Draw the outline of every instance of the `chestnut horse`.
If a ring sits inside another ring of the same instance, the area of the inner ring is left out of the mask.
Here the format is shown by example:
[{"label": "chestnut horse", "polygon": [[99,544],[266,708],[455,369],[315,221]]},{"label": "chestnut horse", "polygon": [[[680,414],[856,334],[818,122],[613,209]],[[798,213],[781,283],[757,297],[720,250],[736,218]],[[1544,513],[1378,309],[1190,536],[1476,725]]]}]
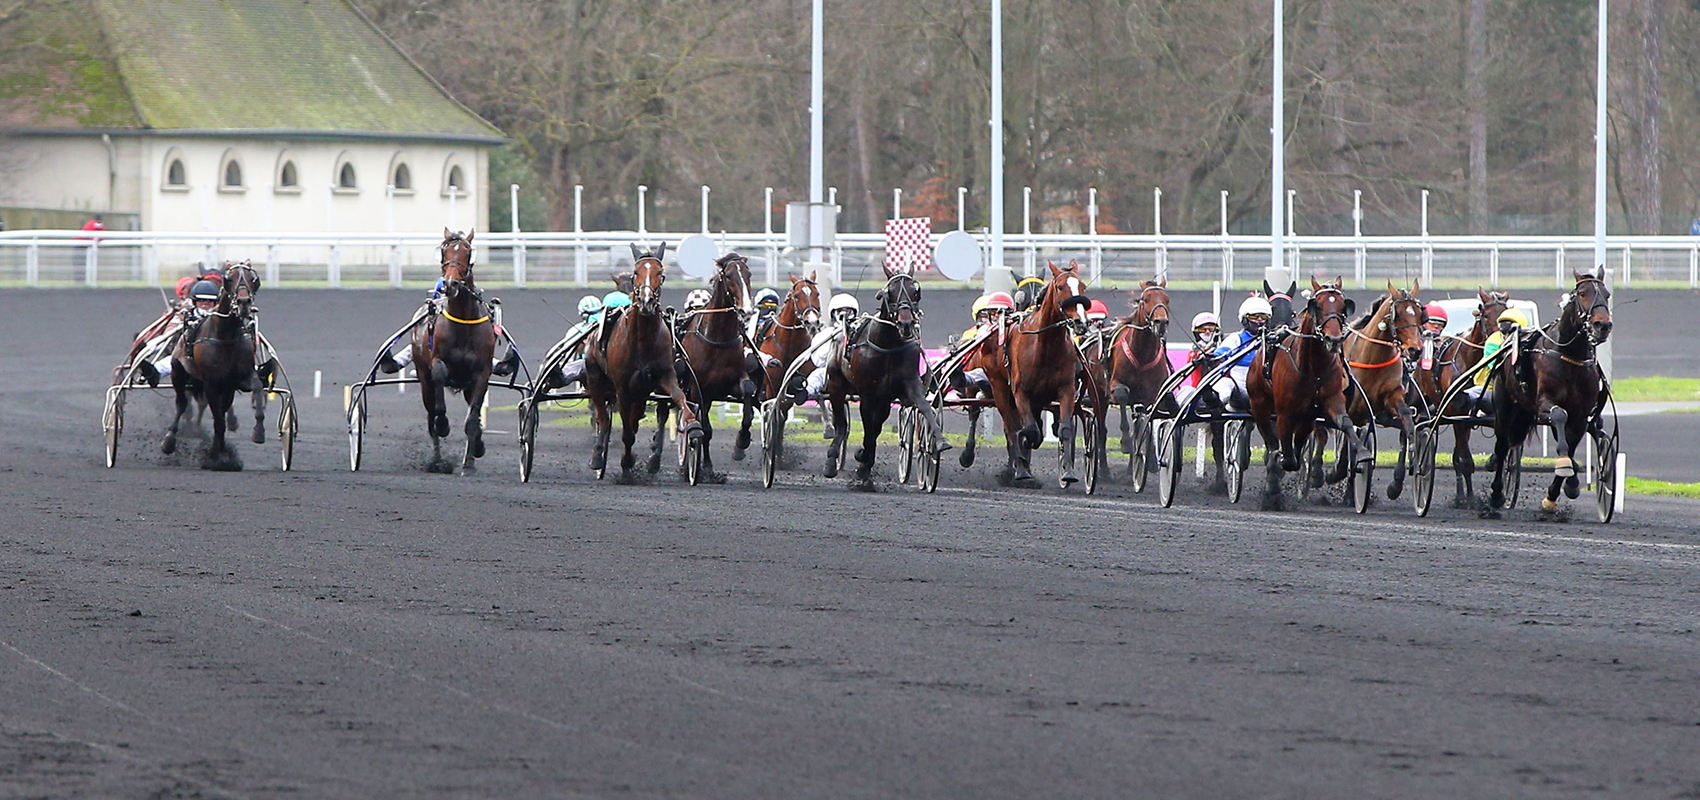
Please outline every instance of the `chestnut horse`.
[{"label": "chestnut horse", "polygon": [[1542,510],[1555,511],[1561,486],[1567,498],[1576,499],[1580,491],[1574,463],[1575,450],[1594,423],[1601,401],[1601,374],[1595,358],[1596,347],[1608,338],[1613,326],[1610,305],[1610,292],[1603,279],[1603,265],[1594,273],[1573,273],[1577,283],[1556,320],[1533,334],[1518,333],[1519,342],[1509,341],[1501,348],[1513,350],[1494,367],[1491,382],[1494,412],[1495,448],[1492,460],[1495,470],[1486,515],[1496,518],[1505,504],[1504,484],[1508,451],[1526,440],[1532,429],[1542,423],[1551,426],[1559,451],[1553,479],[1542,501]]},{"label": "chestnut horse", "polygon": [[[751,377],[764,377],[765,399],[773,399],[778,405],[778,412],[783,416],[794,405],[790,387],[781,386],[787,368],[808,349],[822,325],[821,299],[815,272],[811,271],[804,277],[788,275],[792,285],[779,310],[765,330],[757,332],[757,356],[761,363],[760,371]],[[813,367],[811,362],[798,369],[796,380],[803,380]],[[776,444],[779,454],[783,453],[783,430]]]},{"label": "chestnut horse", "polygon": [[[750,426],[755,405],[761,401],[760,389],[751,376],[744,346],[746,342],[743,320],[754,311],[747,258],[733,252],[716,260],[717,268],[710,285],[711,299],[705,307],[689,313],[679,344],[683,357],[677,364],[680,379],[687,381],[687,391],[697,404],[704,443],[702,463],[703,472],[711,482],[724,483],[725,475],[714,473],[709,447],[713,434],[711,416],[707,411],[709,402],[724,400],[738,401],[744,408],[742,426],[735,442],[735,460],[742,460],[750,442]],[[665,433],[668,410],[664,404],[657,407],[657,450]]]},{"label": "chestnut horse", "polygon": [[[1467,371],[1481,360],[1486,339],[1496,330],[1500,314],[1509,308],[1510,292],[1479,290],[1473,326],[1463,337],[1449,336],[1438,342],[1431,369],[1417,371],[1416,382],[1430,408],[1437,414],[1443,413],[1449,416],[1464,416],[1470,414],[1469,399],[1460,393],[1452,408],[1441,410],[1438,405],[1446,392],[1459,375]],[[1475,506],[1472,477],[1475,467],[1469,444],[1473,426],[1469,424],[1452,425],[1455,442],[1452,464],[1456,475],[1456,492],[1453,503],[1454,508],[1470,508]]]},{"label": "chestnut horse", "polygon": [[[1052,277],[1046,285],[1037,307],[1021,321],[1009,325],[1002,364],[988,365],[987,373],[992,386],[994,401],[1003,420],[1009,457],[1008,478],[1012,484],[1036,489],[1030,463],[1031,453],[1043,441],[1038,417],[1052,402],[1058,405],[1056,433],[1061,451],[1061,483],[1064,487],[1078,481],[1074,460],[1075,410],[1084,364],[1073,337],[1085,329],[1088,300],[1077,262],[1071,262],[1067,270],[1048,263]],[[1091,391],[1100,422],[1107,402],[1107,391]]]},{"label": "chestnut horse", "polygon": [[[701,424],[688,403],[675,370],[675,341],[661,314],[660,290],[665,277],[663,261],[666,249],[665,243],[648,252],[633,243],[632,304],[615,320],[602,319],[604,328],[587,351],[584,381],[595,416],[596,436],[590,466],[600,476],[605,468],[612,423],[611,406],[617,403],[622,422],[622,479],[630,479],[635,460],[632,450],[649,398],[659,388],[675,404],[688,436],[696,439],[702,435]],[[652,474],[659,471],[662,437],[658,435],[646,468]]]},{"label": "chestnut horse", "polygon": [[[1120,407],[1122,453],[1131,453],[1133,448],[1129,410],[1133,406],[1155,406],[1159,401],[1157,393],[1173,371],[1168,358],[1166,334],[1170,321],[1170,302],[1165,279],[1157,282],[1143,281],[1140,288],[1132,293],[1133,313],[1122,320],[1111,334],[1106,373],[1113,403]],[[1147,467],[1154,471],[1157,465],[1151,460]]]},{"label": "chestnut horse", "polygon": [[920,288],[912,275],[886,267],[887,284],[877,293],[878,311],[853,329],[837,357],[829,362],[826,389],[832,414],[834,437],[827,456],[825,477],[835,477],[849,435],[846,404],[847,395],[857,395],[862,422],[863,442],[855,454],[857,465],[851,488],[872,489],[871,474],[878,438],[895,402],[916,409],[927,422],[934,453],[948,449],[938,418],[927,399],[920,373],[922,354],[919,326]]},{"label": "chestnut horse", "polygon": [[1345,356],[1353,377],[1362,391],[1350,393],[1349,404],[1354,425],[1368,425],[1372,414],[1377,425],[1397,425],[1400,431],[1400,446],[1392,480],[1386,490],[1388,499],[1395,499],[1401,494],[1406,474],[1407,447],[1416,426],[1411,401],[1407,394],[1407,366],[1420,357],[1423,344],[1422,327],[1426,320],[1423,302],[1416,297],[1419,286],[1414,283],[1409,290],[1396,288],[1389,280],[1388,292],[1365,317],[1351,326],[1345,348]]},{"label": "chestnut horse", "polygon": [[446,229],[439,250],[441,258],[442,301],[430,303],[425,317],[413,328],[411,346],[434,453],[429,469],[434,472],[453,472],[453,467],[441,458],[441,440],[450,434],[445,390],[460,391],[468,406],[463,428],[467,442],[461,466],[464,475],[476,472],[475,460],[485,454],[480,410],[486,398],[496,338],[489,308],[476,287],[473,274],[473,232],[462,234]]},{"label": "chestnut horse", "polygon": [[[1347,329],[1346,319],[1353,314],[1355,303],[1342,293],[1340,280],[1322,284],[1312,279],[1313,292],[1305,310],[1297,319],[1297,329],[1258,353],[1250,366],[1246,388],[1254,420],[1265,443],[1267,486],[1263,503],[1265,510],[1279,510],[1282,505],[1281,474],[1298,470],[1305,444],[1318,430],[1318,418],[1344,433],[1347,445],[1332,480],[1343,478],[1347,459],[1356,460],[1357,440],[1347,410],[1348,371],[1341,352]],[[1321,478],[1320,470],[1314,470],[1313,481]],[[1265,361],[1269,363],[1268,378],[1265,372]]]},{"label": "chestnut horse", "polygon": [[[239,471],[242,465],[225,441],[227,426],[235,420],[231,410],[237,390],[257,392],[262,388],[255,369],[255,344],[250,325],[253,311],[252,300],[260,282],[253,268],[237,263],[223,273],[218,304],[200,323],[193,342],[186,337],[178,342],[172,353],[171,379],[176,401],[175,412],[162,445],[162,453],[175,453],[180,423],[186,415],[191,398],[197,395],[205,401],[213,417],[214,438],[200,465],[204,469]],[[256,441],[263,441],[263,417],[256,420]],[[263,406],[256,402],[256,413],[261,415]]]}]

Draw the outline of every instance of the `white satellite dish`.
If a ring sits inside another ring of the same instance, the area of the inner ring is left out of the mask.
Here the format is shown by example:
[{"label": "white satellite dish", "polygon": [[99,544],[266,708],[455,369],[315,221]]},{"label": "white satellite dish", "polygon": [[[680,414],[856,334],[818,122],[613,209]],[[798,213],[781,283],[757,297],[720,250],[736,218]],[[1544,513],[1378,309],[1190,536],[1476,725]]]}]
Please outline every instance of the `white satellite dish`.
[{"label": "white satellite dish", "polygon": [[954,231],[943,235],[935,249],[934,260],[938,270],[945,277],[952,280],[969,280],[981,271],[983,259],[980,245],[972,235],[964,231]]},{"label": "white satellite dish", "polygon": [[696,234],[684,238],[677,247],[677,262],[687,275],[696,278],[705,278],[712,274],[715,268],[715,262],[719,255],[719,248],[710,236],[702,234]]}]

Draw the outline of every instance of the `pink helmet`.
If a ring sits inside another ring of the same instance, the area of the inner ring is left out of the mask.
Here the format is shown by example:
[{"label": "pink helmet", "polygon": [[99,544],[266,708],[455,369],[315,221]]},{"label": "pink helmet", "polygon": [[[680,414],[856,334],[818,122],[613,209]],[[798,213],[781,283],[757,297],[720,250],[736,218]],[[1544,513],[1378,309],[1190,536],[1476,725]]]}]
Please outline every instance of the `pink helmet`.
[{"label": "pink helmet", "polygon": [[1192,329],[1195,330],[1205,325],[1214,325],[1220,328],[1220,321],[1216,314],[1208,311],[1204,311],[1195,315],[1192,320]]},{"label": "pink helmet", "polygon": [[1108,306],[1101,300],[1094,299],[1090,303],[1087,310],[1087,315],[1088,319],[1096,320],[1107,318],[1109,314]]},{"label": "pink helmet", "polygon": [[1015,306],[1013,298],[1008,292],[994,292],[989,296],[985,305],[986,309],[1013,310]]}]

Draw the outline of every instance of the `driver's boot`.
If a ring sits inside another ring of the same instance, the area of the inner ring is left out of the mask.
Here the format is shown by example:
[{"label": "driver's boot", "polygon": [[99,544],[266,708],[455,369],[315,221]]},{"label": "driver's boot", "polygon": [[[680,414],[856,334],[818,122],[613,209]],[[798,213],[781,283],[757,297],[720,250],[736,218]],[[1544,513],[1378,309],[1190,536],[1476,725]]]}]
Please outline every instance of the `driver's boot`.
[{"label": "driver's boot", "polygon": [[380,357],[378,366],[380,371],[386,374],[394,374],[400,371],[402,367],[394,358],[392,353],[387,351]]},{"label": "driver's boot", "polygon": [[143,360],[138,366],[138,370],[151,388],[157,388],[160,380],[160,375],[158,371],[150,361]]}]

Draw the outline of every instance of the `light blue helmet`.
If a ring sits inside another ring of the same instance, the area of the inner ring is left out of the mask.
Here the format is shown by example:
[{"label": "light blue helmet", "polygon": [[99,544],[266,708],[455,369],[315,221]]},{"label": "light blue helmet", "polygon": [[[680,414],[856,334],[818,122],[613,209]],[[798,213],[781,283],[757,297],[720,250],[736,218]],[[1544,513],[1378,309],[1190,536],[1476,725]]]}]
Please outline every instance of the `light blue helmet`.
[{"label": "light blue helmet", "polygon": [[782,299],[777,291],[771,288],[764,288],[756,295],[754,304],[758,307],[768,307],[777,308]]},{"label": "light blue helmet", "polygon": [[577,309],[581,316],[587,318],[594,315],[603,309],[603,301],[599,298],[593,295],[586,295],[578,302]]},{"label": "light blue helmet", "polygon": [[606,294],[602,299],[602,308],[607,309],[629,307],[633,304],[629,295],[620,291],[613,291]]}]

